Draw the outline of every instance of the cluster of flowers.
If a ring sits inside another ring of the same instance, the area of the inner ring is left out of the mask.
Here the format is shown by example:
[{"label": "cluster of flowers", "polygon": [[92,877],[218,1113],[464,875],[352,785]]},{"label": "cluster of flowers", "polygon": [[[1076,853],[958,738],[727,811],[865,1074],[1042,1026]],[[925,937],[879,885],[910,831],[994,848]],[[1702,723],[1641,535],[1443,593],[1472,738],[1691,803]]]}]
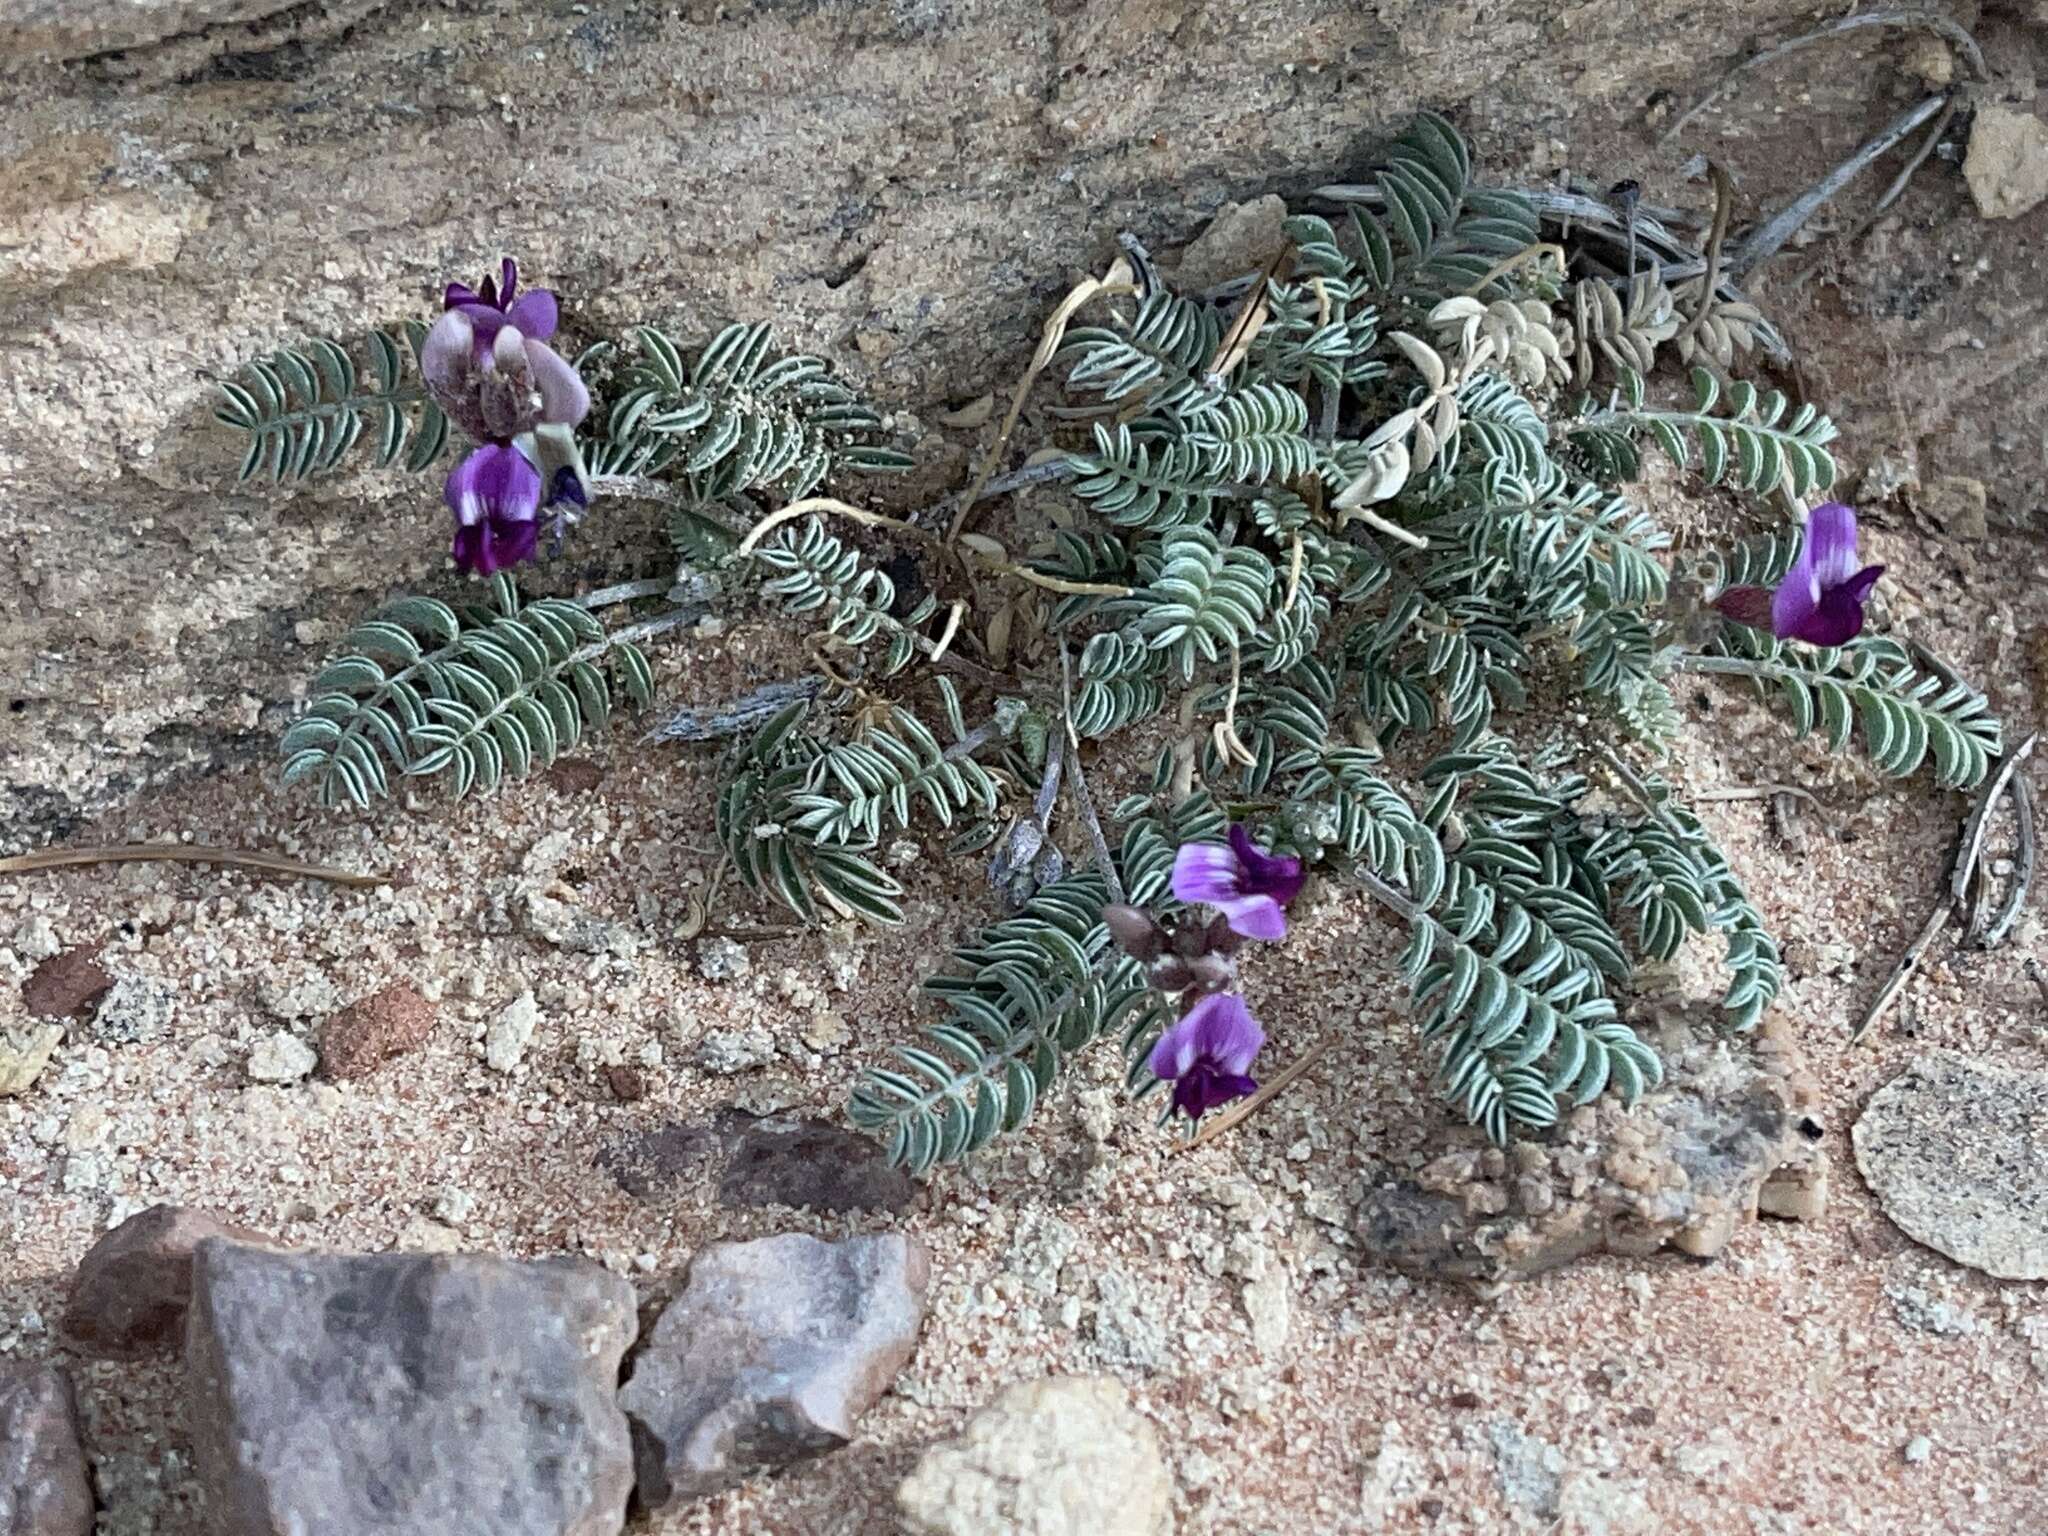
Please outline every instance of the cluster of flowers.
[{"label": "cluster of flowers", "polygon": [[1278,941],[1286,935],[1285,908],[1301,890],[1304,878],[1300,859],[1261,852],[1241,825],[1230,826],[1227,845],[1186,844],[1177,853],[1171,884],[1175,899],[1191,907],[1206,905],[1217,909],[1214,918],[1178,921],[1169,929],[1144,910],[1123,904],[1105,907],[1104,919],[1118,945],[1145,966],[1148,980],[1157,990],[1193,1002],[1156,1043],[1148,1062],[1156,1078],[1173,1083],[1173,1107],[1193,1120],[1222,1104],[1256,1091],[1251,1071],[1266,1036],[1241,998],[1228,990],[1236,979],[1235,954],[1246,939]]},{"label": "cluster of flowers", "polygon": [[487,276],[478,290],[457,282],[446,287],[443,313],[422,345],[421,372],[437,406],[478,444],[448,476],[444,496],[456,522],[451,555],[461,570],[488,575],[536,556],[542,511],[552,511],[555,540],[588,503],[588,487],[574,430],[590,409],[590,393],[572,365],[547,345],[559,321],[557,297],[547,289],[518,292],[517,264],[506,257],[497,281]]}]

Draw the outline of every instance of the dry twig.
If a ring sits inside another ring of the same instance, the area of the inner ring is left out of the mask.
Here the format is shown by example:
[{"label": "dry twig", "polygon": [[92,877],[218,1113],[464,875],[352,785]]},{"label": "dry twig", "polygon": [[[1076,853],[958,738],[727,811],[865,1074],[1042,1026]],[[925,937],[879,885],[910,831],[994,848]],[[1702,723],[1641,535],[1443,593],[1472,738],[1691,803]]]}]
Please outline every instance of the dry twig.
[{"label": "dry twig", "polygon": [[1312,1046],[1292,1063],[1242,1101],[1212,1118],[1177,1148],[1182,1152],[1190,1152],[1224,1135],[1245,1121],[1315,1065],[1332,1045],[1332,1039],[1325,1037]]},{"label": "dry twig", "polygon": [[56,868],[127,862],[174,862],[207,863],[240,868],[284,878],[305,878],[359,889],[392,883],[390,875],[357,873],[326,866],[313,865],[261,852],[192,844],[121,844],[62,849],[47,849],[0,859],[0,875]]},{"label": "dry twig", "polygon": [[1730,69],[1710,91],[1672,121],[1658,140],[1661,147],[1676,137],[1690,122],[1724,96],[1741,77],[1764,64],[1853,30],[1875,26],[1919,27],[1936,32],[1954,44],[1978,79],[1987,78],[1982,54],[1970,32],[1948,16],[1924,9],[1892,9],[1852,13],[1753,55]]},{"label": "dry twig", "polygon": [[2039,737],[2032,734],[2005,756],[1999,771],[1987,784],[1962,829],[1943,895],[1896,964],[1848,1042],[1852,1046],[1865,1037],[1897,1000],[1918,971],[1924,951],[1968,899],[1981,855],[1990,809],[2002,795],[2021,761],[2031,753]]},{"label": "dry twig", "polygon": [[1750,234],[1739,247],[1727,266],[1731,276],[1741,277],[1775,254],[1808,219],[1865,169],[1943,109],[1951,98],[1946,92],[1927,97],[1901,114],[1847,159]]},{"label": "dry twig", "polygon": [[947,530],[943,541],[949,547],[956,542],[991,476],[994,467],[1014,431],[1032,385],[1058,349],[1071,318],[1086,303],[1102,294],[1128,294],[1137,292],[1130,260],[1120,255],[1101,279],[1087,278],[1073,288],[1048,319],[1039,344],[1019,384],[999,430]]}]

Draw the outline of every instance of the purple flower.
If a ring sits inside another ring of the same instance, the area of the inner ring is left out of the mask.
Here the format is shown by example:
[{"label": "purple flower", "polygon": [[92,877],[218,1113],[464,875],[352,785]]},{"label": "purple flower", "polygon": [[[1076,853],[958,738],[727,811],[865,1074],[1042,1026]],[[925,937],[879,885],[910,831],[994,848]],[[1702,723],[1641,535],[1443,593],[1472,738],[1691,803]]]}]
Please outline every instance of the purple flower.
[{"label": "purple flower", "polygon": [[1208,902],[1222,910],[1232,930],[1247,937],[1271,941],[1283,938],[1287,930],[1283,908],[1298,894],[1304,881],[1301,861],[1295,857],[1269,855],[1258,850],[1241,824],[1230,826],[1228,846],[1192,843],[1179,848],[1172,873],[1172,890],[1176,899],[1189,904]]},{"label": "purple flower", "polygon": [[1882,565],[1859,566],[1857,525],[1854,511],[1844,504],[1829,502],[1810,512],[1799,557],[1774,591],[1754,586],[1731,587],[1716,599],[1713,606],[1726,617],[1756,628],[1768,627],[1778,639],[1799,639],[1815,646],[1840,646],[1861,632],[1864,622],[1863,603],[1884,569]]},{"label": "purple flower", "polygon": [[[478,441],[507,441],[544,424],[575,426],[589,412],[589,392],[572,366],[544,342],[553,332],[556,309],[552,296],[536,292],[527,298],[548,300],[537,312],[546,325],[542,335],[528,335],[510,317],[482,304],[463,304],[447,310],[431,330],[422,348],[421,371],[436,402],[455,424]],[[480,325],[475,315],[491,317]]]},{"label": "purple flower", "polygon": [[452,552],[459,568],[487,575],[533,556],[538,546],[538,515],[543,505],[560,508],[551,528],[555,543],[588,503],[588,489],[573,430],[590,409],[589,393],[573,367],[546,344],[559,320],[556,297],[544,289],[518,294],[516,263],[506,258],[498,281],[487,277],[478,291],[460,283],[447,286],[444,313],[423,343],[420,369],[437,406],[480,445],[449,476],[443,494],[457,521]]},{"label": "purple flower", "polygon": [[443,494],[457,522],[451,552],[459,569],[487,576],[532,557],[537,545],[542,478],[539,470],[516,447],[492,443],[478,446],[450,474]]},{"label": "purple flower", "polygon": [[1174,1083],[1173,1106],[1193,1120],[1223,1103],[1254,1093],[1257,1083],[1248,1074],[1266,1037],[1240,998],[1233,994],[1205,996],[1178,1023],[1161,1035],[1148,1060],[1154,1077]]}]

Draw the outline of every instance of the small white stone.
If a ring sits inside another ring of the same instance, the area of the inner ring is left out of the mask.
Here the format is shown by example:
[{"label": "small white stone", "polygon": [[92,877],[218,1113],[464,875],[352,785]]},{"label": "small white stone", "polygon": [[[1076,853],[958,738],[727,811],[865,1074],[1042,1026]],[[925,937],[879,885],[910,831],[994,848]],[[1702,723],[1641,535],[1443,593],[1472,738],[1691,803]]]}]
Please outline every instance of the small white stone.
[{"label": "small white stone", "polygon": [[488,1027],[485,1037],[487,1064],[494,1070],[509,1074],[518,1067],[533,1036],[539,1020],[538,1005],[532,992],[525,992],[508,1005]]},{"label": "small white stone", "polygon": [[282,1084],[296,1082],[308,1076],[318,1064],[317,1054],[312,1047],[288,1031],[280,1030],[267,1037],[252,1050],[247,1061],[247,1074],[253,1082]]},{"label": "small white stone", "polygon": [[16,929],[12,946],[22,959],[32,962],[37,962],[55,955],[61,950],[61,942],[48,917],[41,913],[34,913]]},{"label": "small white stone", "polygon": [[1934,1448],[1932,1440],[1927,1435],[1916,1435],[1904,1446],[1902,1454],[1905,1461],[1910,1464],[1924,1463],[1930,1459]]},{"label": "small white stone", "polygon": [[434,1219],[448,1226],[459,1228],[466,1224],[474,1212],[476,1201],[472,1194],[458,1187],[448,1186],[441,1190],[436,1199],[432,1213]]}]

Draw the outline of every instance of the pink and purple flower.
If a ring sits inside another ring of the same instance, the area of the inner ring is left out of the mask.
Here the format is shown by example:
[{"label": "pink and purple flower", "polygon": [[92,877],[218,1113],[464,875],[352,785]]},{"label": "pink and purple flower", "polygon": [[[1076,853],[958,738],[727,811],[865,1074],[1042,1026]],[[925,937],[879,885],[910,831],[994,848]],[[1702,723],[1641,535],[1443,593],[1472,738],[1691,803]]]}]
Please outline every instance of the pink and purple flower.
[{"label": "pink and purple flower", "polygon": [[1206,903],[1221,909],[1232,931],[1250,938],[1271,941],[1282,939],[1287,931],[1284,909],[1299,893],[1305,879],[1299,858],[1266,854],[1257,848],[1242,825],[1231,825],[1226,846],[1189,842],[1178,850],[1171,878],[1174,898],[1186,904]]},{"label": "pink and purple flower", "polygon": [[548,290],[518,291],[516,263],[506,258],[498,281],[487,277],[478,291],[460,283],[447,285],[444,313],[423,344],[420,369],[437,405],[479,445],[450,473],[443,495],[457,519],[452,554],[461,570],[487,574],[532,557],[538,547],[538,517],[544,507],[559,507],[557,530],[588,502],[588,492],[573,432],[591,406],[588,390],[572,365],[546,344],[556,328],[560,306]]},{"label": "pink and purple flower", "polygon": [[1193,1120],[1226,1102],[1252,1094],[1258,1086],[1249,1073],[1266,1037],[1241,999],[1232,993],[1204,997],[1154,1044],[1148,1064],[1155,1077],[1173,1083],[1173,1107]]},{"label": "pink and purple flower", "polygon": [[1769,629],[1779,639],[1797,639],[1816,646],[1841,646],[1857,636],[1864,626],[1864,603],[1884,567],[1880,565],[1859,566],[1857,525],[1854,511],[1845,504],[1830,502],[1811,510],[1798,559],[1773,591],[1757,586],[1734,586],[1721,593],[1712,605],[1726,617],[1752,627]]}]

